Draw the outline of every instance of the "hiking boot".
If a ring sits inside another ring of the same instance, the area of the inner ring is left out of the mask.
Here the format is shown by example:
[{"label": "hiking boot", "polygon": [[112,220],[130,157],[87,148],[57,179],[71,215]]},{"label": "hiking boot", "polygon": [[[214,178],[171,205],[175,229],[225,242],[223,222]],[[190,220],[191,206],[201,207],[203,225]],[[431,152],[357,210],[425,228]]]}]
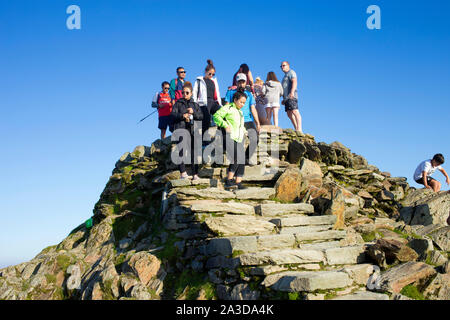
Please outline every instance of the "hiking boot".
[{"label": "hiking boot", "polygon": [[200,179],[198,175],[194,175],[192,180],[199,180]]},{"label": "hiking boot", "polygon": [[233,189],[237,188],[237,187],[236,183],[232,180],[228,180],[228,178],[225,182],[224,187],[224,189]]}]

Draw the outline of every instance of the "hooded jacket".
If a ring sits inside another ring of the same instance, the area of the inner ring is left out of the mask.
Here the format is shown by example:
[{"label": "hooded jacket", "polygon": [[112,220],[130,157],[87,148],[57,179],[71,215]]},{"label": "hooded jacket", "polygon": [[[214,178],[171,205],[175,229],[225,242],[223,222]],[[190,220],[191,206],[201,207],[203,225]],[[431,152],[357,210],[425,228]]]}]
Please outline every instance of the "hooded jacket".
[{"label": "hooded jacket", "polygon": [[262,91],[268,101],[268,104],[272,105],[280,105],[280,99],[283,95],[283,89],[281,83],[276,81],[270,80],[264,84]]},{"label": "hooded jacket", "polygon": [[[193,86],[193,91],[192,96],[195,102],[199,104],[199,106],[206,106],[207,104],[207,92],[206,83],[203,78],[203,76],[198,76],[200,77],[197,77],[195,82]],[[218,83],[216,78],[211,78],[211,79],[214,83],[215,87],[215,91],[214,98],[217,103],[221,106],[222,106],[220,93]]]}]

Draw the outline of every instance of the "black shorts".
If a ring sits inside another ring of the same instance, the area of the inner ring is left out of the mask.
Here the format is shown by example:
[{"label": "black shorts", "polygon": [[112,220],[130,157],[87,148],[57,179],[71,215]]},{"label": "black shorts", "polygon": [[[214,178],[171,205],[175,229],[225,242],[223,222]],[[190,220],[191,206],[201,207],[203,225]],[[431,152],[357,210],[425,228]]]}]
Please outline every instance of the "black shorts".
[{"label": "black shorts", "polygon": [[[430,185],[430,182],[433,180],[437,181],[435,179],[429,176],[427,176],[427,184]],[[423,181],[423,177],[417,180],[415,180],[416,183],[424,185]]]},{"label": "black shorts", "polygon": [[169,116],[161,116],[159,117],[158,128],[161,130],[166,130],[168,126],[169,128],[170,129],[168,130],[173,131],[173,124],[172,118],[169,114]]},{"label": "black shorts", "polygon": [[298,110],[298,99],[294,98],[290,99],[285,100],[285,111],[288,112],[286,111]]}]

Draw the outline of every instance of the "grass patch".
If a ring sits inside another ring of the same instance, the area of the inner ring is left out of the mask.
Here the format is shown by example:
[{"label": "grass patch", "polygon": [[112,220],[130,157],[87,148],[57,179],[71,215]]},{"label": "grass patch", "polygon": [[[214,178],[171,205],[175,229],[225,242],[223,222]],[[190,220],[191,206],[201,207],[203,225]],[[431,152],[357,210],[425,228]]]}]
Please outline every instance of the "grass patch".
[{"label": "grass patch", "polygon": [[240,255],[244,254],[245,252],[241,250],[234,250],[232,253],[232,258],[235,258],[239,256]]},{"label": "grass patch", "polygon": [[420,294],[420,292],[416,286],[412,285],[408,285],[404,287],[400,292],[402,295],[406,296],[415,300],[425,300],[425,298],[421,292]]},{"label": "grass patch", "polygon": [[56,276],[52,274],[45,274],[46,280],[48,284],[53,283],[57,282],[56,281]]},{"label": "grass patch", "polygon": [[71,257],[63,254],[62,255],[58,255],[56,259],[56,262],[59,268],[64,272],[66,272],[67,268],[71,265],[71,261],[72,261]]},{"label": "grass patch", "polygon": [[215,287],[212,283],[208,281],[208,275],[200,273],[196,273],[191,270],[185,270],[181,273],[177,274],[170,274],[166,277],[165,284],[165,294],[168,295],[168,298],[180,298],[182,294],[188,300],[195,300],[199,295],[200,291],[203,291],[206,299],[209,300],[216,298]]}]

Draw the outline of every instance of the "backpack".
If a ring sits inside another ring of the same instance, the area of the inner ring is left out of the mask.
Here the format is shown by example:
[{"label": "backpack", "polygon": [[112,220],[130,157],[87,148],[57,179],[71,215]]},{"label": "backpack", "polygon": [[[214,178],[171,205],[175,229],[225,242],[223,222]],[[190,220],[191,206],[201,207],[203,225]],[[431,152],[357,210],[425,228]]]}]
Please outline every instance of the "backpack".
[{"label": "backpack", "polygon": [[182,90],[177,90],[178,80],[178,78],[176,78],[175,81],[175,92],[174,90],[175,96],[175,102],[183,97],[182,94]]}]

